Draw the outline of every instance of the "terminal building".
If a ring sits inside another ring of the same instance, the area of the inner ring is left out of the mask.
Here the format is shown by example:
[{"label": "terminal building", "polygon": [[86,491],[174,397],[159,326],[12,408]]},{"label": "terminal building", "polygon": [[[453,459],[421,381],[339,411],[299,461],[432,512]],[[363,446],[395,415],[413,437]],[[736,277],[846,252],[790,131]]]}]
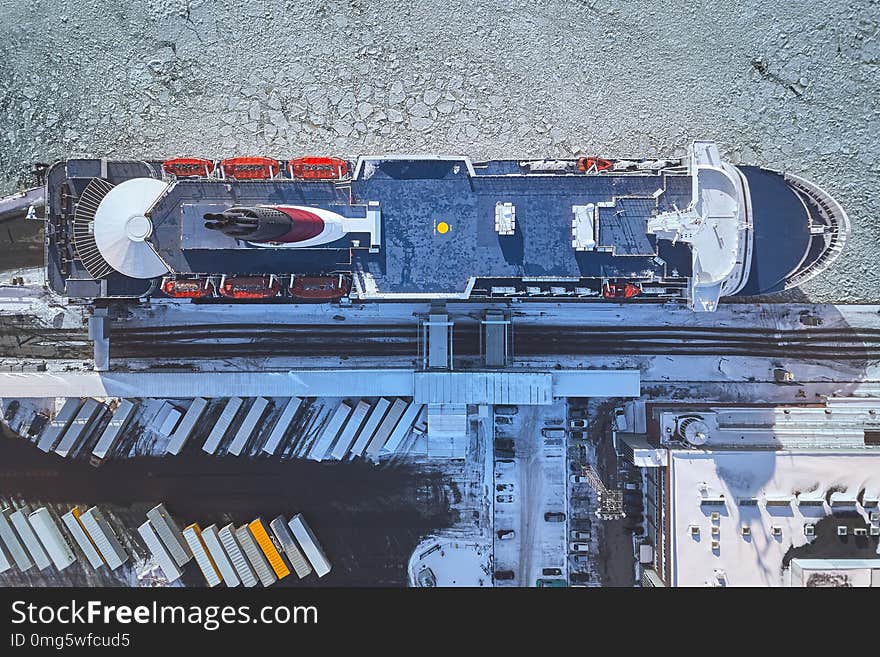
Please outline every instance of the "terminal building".
[{"label": "terminal building", "polygon": [[642,584],[649,586],[880,586],[880,400],[863,398],[829,398],[824,404],[776,407],[633,402],[626,409],[634,431],[617,435],[621,450],[644,474],[646,542],[654,547],[652,563],[642,564]]},{"label": "terminal building", "polygon": [[686,158],[648,159],[495,160],[478,162],[459,156],[362,156],[353,161],[336,158],[301,158],[284,162],[267,158],[236,158],[220,161],[192,158],[157,161],[66,160],[51,166],[46,175],[47,267],[52,290],[73,299],[176,297],[208,302],[216,300],[300,301],[349,298],[360,301],[392,299],[564,298],[590,300],[682,300],[698,311],[713,311],[723,296],[770,294],[802,283],[825,269],[842,251],[850,228],[846,213],[825,191],[800,177],[751,166],[735,166],[723,161],[715,143],[697,141]]}]

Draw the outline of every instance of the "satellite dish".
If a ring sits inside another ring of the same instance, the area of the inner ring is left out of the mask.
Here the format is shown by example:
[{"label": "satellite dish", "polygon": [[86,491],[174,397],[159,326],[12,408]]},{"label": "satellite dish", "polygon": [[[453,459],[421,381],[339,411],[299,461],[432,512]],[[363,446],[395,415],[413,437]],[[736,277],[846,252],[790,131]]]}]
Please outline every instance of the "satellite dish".
[{"label": "satellite dish", "polygon": [[135,178],[123,182],[111,189],[101,201],[95,213],[94,224],[94,238],[100,254],[113,269],[129,277],[140,279],[154,278],[169,272],[168,267],[148,240],[153,231],[152,221],[146,216],[147,212],[169,186],[164,181],[148,178]]}]

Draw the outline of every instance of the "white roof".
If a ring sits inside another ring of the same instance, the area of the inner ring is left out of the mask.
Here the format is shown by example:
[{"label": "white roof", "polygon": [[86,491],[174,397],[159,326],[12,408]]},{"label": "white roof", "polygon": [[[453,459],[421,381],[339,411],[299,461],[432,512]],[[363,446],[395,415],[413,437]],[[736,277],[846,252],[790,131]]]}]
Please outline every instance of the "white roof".
[{"label": "white roof", "polygon": [[[783,586],[785,582],[782,566],[784,556],[791,547],[798,547],[808,543],[803,526],[815,523],[830,512],[829,506],[798,506],[796,502],[803,492],[827,492],[833,488],[854,493],[880,485],[880,450],[786,452],[738,450],[734,451],[670,450],[669,455],[670,583],[674,586],[701,586],[715,584],[720,573],[728,586]],[[768,498],[777,500],[787,496],[796,497],[790,507],[766,506]],[[757,505],[738,505],[737,499],[757,498]],[[719,500],[723,495],[723,504],[702,504],[702,499]],[[742,536],[742,526],[750,527],[749,537]],[[691,535],[691,525],[698,528],[698,535]],[[781,535],[774,535],[773,527],[780,527]],[[713,521],[712,512],[720,513]],[[715,540],[719,548],[712,549]]]},{"label": "white roof", "polygon": [[94,238],[101,255],[115,270],[133,278],[146,279],[160,276],[168,272],[167,266],[148,241],[153,231],[152,223],[146,215],[150,208],[169,186],[163,181],[149,178],[134,178],[121,183],[109,191],[101,201],[95,213],[94,226]]}]

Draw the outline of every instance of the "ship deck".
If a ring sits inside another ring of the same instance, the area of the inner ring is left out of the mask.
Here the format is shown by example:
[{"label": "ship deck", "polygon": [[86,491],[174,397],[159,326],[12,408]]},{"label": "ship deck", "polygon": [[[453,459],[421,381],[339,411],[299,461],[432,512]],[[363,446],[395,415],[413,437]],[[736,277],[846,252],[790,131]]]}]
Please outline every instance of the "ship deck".
[{"label": "ship deck", "polygon": [[[691,198],[691,177],[684,174],[573,175],[497,174],[492,167],[476,167],[474,176],[469,175],[463,160],[385,160],[373,163],[354,180],[344,183],[295,181],[288,179],[268,181],[177,181],[150,211],[154,226],[152,241],[160,254],[176,272],[213,273],[310,273],[357,270],[371,275],[381,293],[452,294],[465,292],[469,277],[496,278],[542,277],[571,279],[587,277],[688,277],[691,273],[690,246],[672,244],[645,234],[645,221],[654,212],[686,207]],[[247,248],[244,243],[212,243],[213,237],[199,237],[198,213],[224,205],[285,204],[318,207],[355,217],[369,201],[379,201],[383,240],[378,254],[352,245],[352,237],[365,248],[370,242],[359,234],[318,248],[290,249]],[[600,207],[597,251],[575,251],[571,243],[572,206],[615,201],[615,207]],[[508,201],[516,207],[516,233],[500,237],[494,230],[495,204]],[[441,221],[451,228],[444,235],[436,229]]]}]

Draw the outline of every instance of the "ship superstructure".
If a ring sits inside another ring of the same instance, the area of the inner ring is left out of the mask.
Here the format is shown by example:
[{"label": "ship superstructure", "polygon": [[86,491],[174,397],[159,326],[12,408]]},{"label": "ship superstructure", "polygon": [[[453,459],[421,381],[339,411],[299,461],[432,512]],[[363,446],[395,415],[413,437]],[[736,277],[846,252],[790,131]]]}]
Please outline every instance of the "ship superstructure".
[{"label": "ship superstructure", "polygon": [[219,162],[198,158],[143,162],[73,159],[55,164],[47,174],[47,261],[50,284],[57,293],[80,299],[179,296],[207,302],[225,297],[280,301],[348,297],[361,301],[392,299],[547,298],[684,300],[697,311],[712,311],[723,296],[771,293],[798,284],[826,269],[843,247],[850,227],[845,213],[825,191],[797,177],[757,167],[735,166],[722,161],[715,143],[697,141],[684,159],[493,160],[478,163],[459,156],[362,156],[353,161],[336,158],[302,158],[285,162],[268,158],[233,158]]}]

